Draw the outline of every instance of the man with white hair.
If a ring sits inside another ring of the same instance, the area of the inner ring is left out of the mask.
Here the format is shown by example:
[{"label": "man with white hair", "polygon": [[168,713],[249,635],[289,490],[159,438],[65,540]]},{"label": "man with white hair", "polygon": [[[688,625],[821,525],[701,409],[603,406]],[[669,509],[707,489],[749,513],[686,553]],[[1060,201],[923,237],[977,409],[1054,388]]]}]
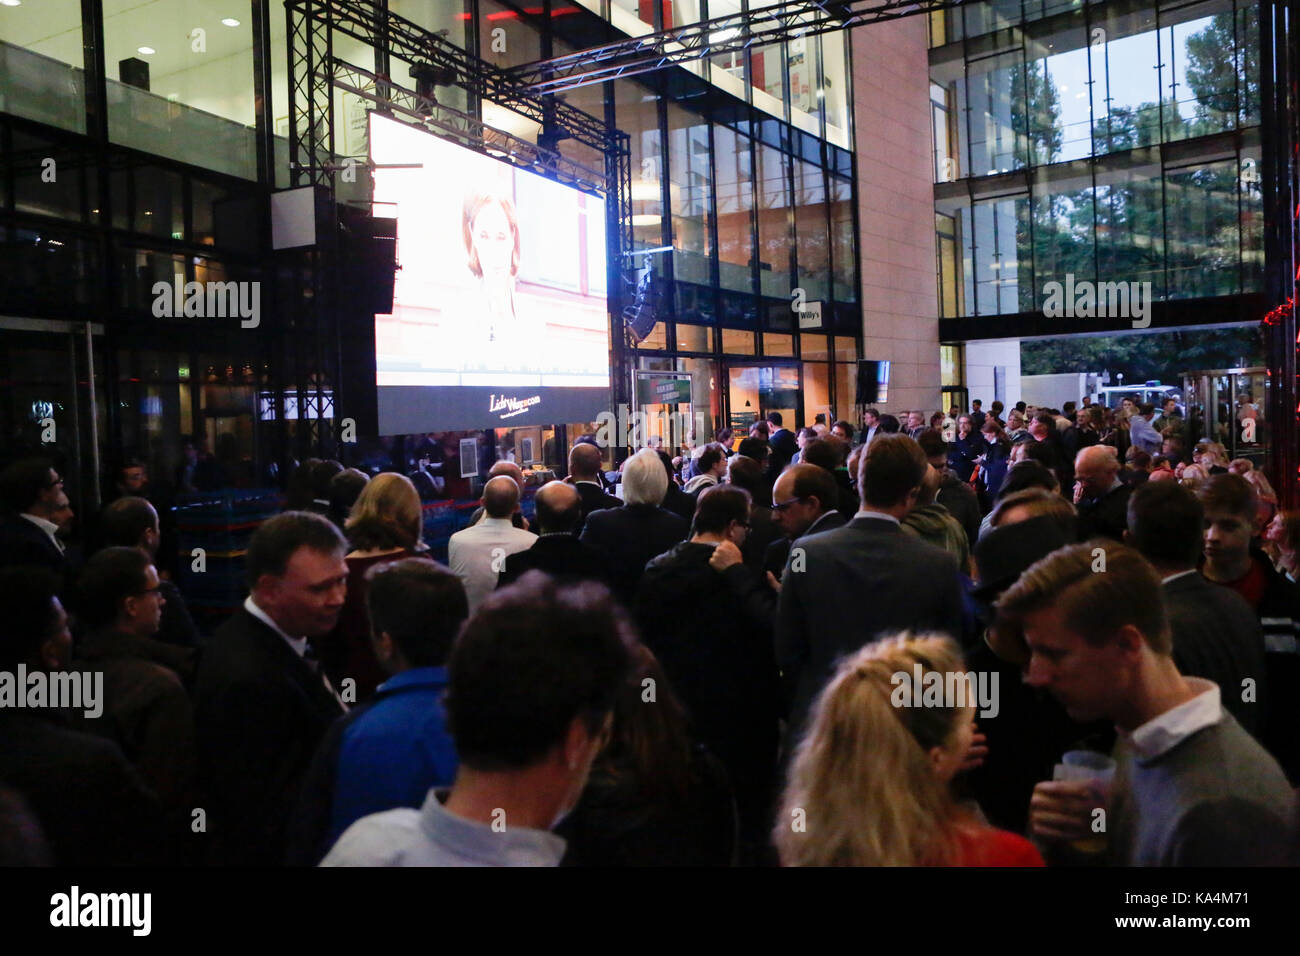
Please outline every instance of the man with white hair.
[{"label": "man with white hair", "polygon": [[1106,537],[1122,542],[1127,525],[1127,508],[1131,488],[1119,479],[1120,467],[1116,451],[1112,446],[1094,445],[1078,451],[1075,462],[1075,481],[1073,499],[1077,509],[1080,540],[1085,541],[1095,537]]},{"label": "man with white hair", "polygon": [[615,594],[626,603],[630,603],[648,561],[686,539],[690,527],[683,518],[661,506],[668,489],[668,476],[658,453],[647,447],[626,460],[622,470],[623,507],[596,511],[589,515],[580,537],[581,541],[603,551],[611,559],[610,576]]}]

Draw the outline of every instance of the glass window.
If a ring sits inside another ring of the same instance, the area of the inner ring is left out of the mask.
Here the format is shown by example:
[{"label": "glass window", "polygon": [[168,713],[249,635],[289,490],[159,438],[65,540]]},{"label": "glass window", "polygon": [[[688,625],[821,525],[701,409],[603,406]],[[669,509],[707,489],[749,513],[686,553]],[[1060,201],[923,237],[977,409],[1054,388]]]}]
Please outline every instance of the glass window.
[{"label": "glass window", "polygon": [[[478,0],[480,58],[496,66],[506,68],[541,60],[541,37],[535,18],[492,0]],[[444,1],[430,6],[451,7],[453,3]]]},{"label": "glass window", "polygon": [[1262,187],[1259,172],[1261,162],[1259,147],[1254,146],[1242,152],[1240,193],[1241,201],[1241,256],[1243,292],[1263,290],[1264,262],[1263,228],[1264,224]]},{"label": "glass window", "polygon": [[674,275],[677,279],[702,284],[711,284],[710,260],[712,255],[710,232],[711,189],[709,125],[703,118],[670,103],[667,110],[669,155],[668,160],[672,221]]},{"label": "glass window", "polygon": [[[1031,60],[1024,71],[1023,105],[1028,117],[1027,131],[1031,163],[1036,165],[1082,158],[1092,154],[1092,137],[1089,92],[1089,49],[1085,47],[1082,23],[1067,32],[1053,34],[1050,47],[1044,48],[1042,40],[1035,44],[1038,58]],[[1060,52],[1049,53],[1049,48]]]},{"label": "glass window", "polygon": [[1257,125],[1260,121],[1260,52],[1261,48],[1257,7],[1248,3],[1240,3],[1236,12],[1237,21],[1235,62],[1239,93],[1239,121],[1242,126]]},{"label": "glass window", "polygon": [[[1029,256],[1029,199],[1025,197],[976,202],[973,208],[973,219],[975,234],[975,277],[978,314],[1005,314],[1028,310],[1032,301],[1032,262]],[[1056,213],[1066,214],[1064,210],[1054,208],[1044,214],[1045,222],[1053,222],[1051,216]]]},{"label": "glass window", "polygon": [[1151,147],[1099,159],[1095,167],[1096,183],[1097,250],[1099,278],[1103,281],[1151,282],[1153,295],[1159,299],[1165,296],[1164,269],[1165,246],[1164,235],[1163,192],[1158,151]]},{"label": "glass window", "polygon": [[957,269],[958,259],[957,255],[956,218],[936,212],[937,265],[940,313],[940,317],[955,317],[963,314],[959,303],[960,291],[960,279]]},{"label": "glass window", "polygon": [[831,410],[830,367],[828,363],[820,362],[802,362],[803,376],[802,386],[803,394],[803,413],[806,421],[813,421],[817,414],[828,414],[828,421],[834,421]]},{"label": "glass window", "polygon": [[830,297],[830,268],[826,200],[823,172],[819,167],[807,162],[795,160],[795,210],[798,278],[797,286],[803,289],[807,300],[826,302]]},{"label": "glass window", "polygon": [[[84,193],[84,172],[76,155],[56,146],[49,140],[14,129],[12,166],[14,175],[15,207],[17,211],[78,221],[86,219]],[[0,7],[0,20],[6,8]]]},{"label": "glass window", "polygon": [[656,323],[654,327],[646,337],[636,347],[643,350],[667,350],[667,339],[666,324],[661,321]]},{"label": "glass window", "polygon": [[40,0],[15,6],[0,5],[0,110],[63,129],[85,133],[85,88],[81,0]]},{"label": "glass window", "polygon": [[831,232],[834,299],[840,302],[856,302],[858,298],[858,278],[855,252],[856,240],[854,225],[854,194],[851,180],[833,176],[830,178],[831,200]]},{"label": "glass window", "polygon": [[722,333],[722,351],[727,354],[744,355],[755,355],[755,349],[754,334],[750,332],[723,328]]},{"label": "glass window", "polygon": [[[1234,17],[1231,9],[1213,16],[1202,16],[1169,26],[1161,31],[1162,82],[1164,98],[1165,141],[1169,141],[1234,129],[1237,119],[1237,75],[1225,58],[1225,52],[1234,49]],[[1194,16],[1199,7],[1179,12],[1186,16]]]},{"label": "glass window", "polygon": [[804,359],[829,360],[828,343],[828,336],[814,333],[802,333],[800,337],[801,341],[801,354]]},{"label": "glass window", "polygon": [[797,127],[819,135],[821,106],[818,93],[822,91],[819,83],[818,54],[819,45],[815,37],[794,37],[787,42],[788,79],[791,110],[791,120]]},{"label": "glass window", "polygon": [[1027,122],[1023,53],[1017,50],[968,64],[969,78],[964,85],[969,109],[969,149],[971,175],[982,176],[1019,168],[1024,165]]},{"label": "glass window", "polygon": [[252,33],[247,9],[234,16],[226,0],[191,0],[182,4],[161,0],[110,7],[104,14],[105,56],[110,138],[116,143],[248,179],[256,179]]},{"label": "glass window", "polygon": [[756,47],[751,52],[751,66],[750,81],[753,105],[773,116],[786,118],[783,59],[784,59],[782,44],[773,44],[768,46]]},{"label": "glass window", "polygon": [[854,411],[857,383],[857,363],[836,363],[834,369],[835,373],[834,404],[836,420],[842,419],[854,424],[856,430],[857,418]]},{"label": "glass window", "polygon": [[653,2],[645,2],[645,0],[609,0],[609,17],[612,24],[619,30],[633,37],[654,32],[656,28],[654,23]]},{"label": "glass window", "polygon": [[1093,135],[1096,153],[1106,153],[1159,142],[1160,100],[1157,34],[1152,30],[1134,33],[1141,27],[1136,14],[1109,13],[1100,23],[1108,42],[1089,46],[1093,80]]},{"label": "glass window", "polygon": [[836,361],[856,361],[858,358],[858,347],[856,338],[841,336],[836,336],[834,340],[835,355]]},{"label": "glass window", "polygon": [[656,248],[664,245],[662,234],[663,211],[661,189],[662,163],[660,151],[661,141],[658,120],[658,98],[639,84],[617,80],[614,84],[616,121],[618,128],[628,133],[630,138],[632,221],[635,245],[640,248]]},{"label": "glass window", "polygon": [[760,289],[763,294],[788,299],[795,284],[791,281],[790,264],[791,247],[788,216],[790,200],[788,183],[789,157],[778,150],[758,143],[758,171],[757,184],[760,275]]},{"label": "glass window", "polygon": [[133,231],[159,237],[180,240],[184,240],[184,202],[182,178],[179,173],[154,167],[142,167],[133,171],[134,189],[134,200]]},{"label": "glass window", "polygon": [[1183,298],[1232,294],[1238,291],[1238,266],[1240,259],[1237,199],[1238,163],[1232,160],[1191,169],[1167,170],[1165,177],[1165,206],[1168,249],[1169,298]]},{"label": "glass window", "polygon": [[847,58],[845,42],[847,33],[843,31],[832,32],[821,36],[822,58],[822,84],[817,93],[825,119],[826,138],[830,143],[852,150],[851,115],[849,108],[849,76],[846,68]]},{"label": "glass window", "polygon": [[763,333],[763,348],[765,356],[794,357],[794,336],[789,334]]},{"label": "glass window", "polygon": [[388,8],[390,12],[432,32],[442,32],[443,39],[461,48],[466,49],[468,18],[463,11],[466,7],[463,0],[443,0],[437,3],[430,3],[425,0],[388,0]]},{"label": "glass window", "polygon": [[714,125],[714,158],[716,170],[718,254],[720,284],[723,289],[750,292],[753,288],[752,270],[754,241],[752,215],[754,196],[750,139],[725,126]]},{"label": "glass window", "polygon": [[[1096,281],[1094,230],[1094,197],[1091,168],[1088,163],[1075,163],[1050,170],[1043,168],[1036,171],[1032,191],[1033,242],[1032,259],[1035,293],[1023,311],[1035,310],[1034,302],[1042,303],[1048,293],[1044,288],[1049,281],[1067,285],[1072,281]],[[978,312],[987,315],[984,295],[982,291]],[[1017,200],[1017,213],[1022,201]]]},{"label": "glass window", "polygon": [[677,335],[677,347],[679,351],[700,352],[712,352],[713,331],[710,327],[678,323],[676,327]]}]

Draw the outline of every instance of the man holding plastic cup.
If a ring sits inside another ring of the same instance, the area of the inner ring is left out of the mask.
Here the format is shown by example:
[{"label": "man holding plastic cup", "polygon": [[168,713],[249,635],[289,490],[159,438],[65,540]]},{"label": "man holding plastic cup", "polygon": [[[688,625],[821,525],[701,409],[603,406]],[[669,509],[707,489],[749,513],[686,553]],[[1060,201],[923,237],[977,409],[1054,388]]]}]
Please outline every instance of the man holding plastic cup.
[{"label": "man holding plastic cup", "polygon": [[1042,841],[1093,841],[1106,835],[1105,863],[1142,866],[1277,865],[1284,863],[1294,837],[1295,797],[1275,760],[1222,707],[1218,684],[1181,675],[1171,657],[1172,644],[1157,571],[1135,551],[1105,539],[1062,548],[1030,567],[1000,598],[989,643],[999,655],[1022,664],[1028,684],[1054,694],[1075,720],[1110,719],[1118,728],[1113,782],[1106,786],[1102,765],[1056,775],[1090,777],[1039,782],[1030,801],[1030,831]]}]

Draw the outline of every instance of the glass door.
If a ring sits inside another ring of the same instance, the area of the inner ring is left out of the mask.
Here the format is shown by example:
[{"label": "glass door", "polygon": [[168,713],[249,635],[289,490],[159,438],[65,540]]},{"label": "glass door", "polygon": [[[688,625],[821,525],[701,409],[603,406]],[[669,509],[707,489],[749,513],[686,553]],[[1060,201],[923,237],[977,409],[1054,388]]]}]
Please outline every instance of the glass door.
[{"label": "glass door", "polygon": [[802,385],[800,369],[797,363],[774,363],[769,361],[757,364],[727,363],[727,374],[729,410],[729,425],[739,437],[747,436],[750,425],[775,411],[781,414],[784,427],[795,430],[803,423],[801,401]]}]

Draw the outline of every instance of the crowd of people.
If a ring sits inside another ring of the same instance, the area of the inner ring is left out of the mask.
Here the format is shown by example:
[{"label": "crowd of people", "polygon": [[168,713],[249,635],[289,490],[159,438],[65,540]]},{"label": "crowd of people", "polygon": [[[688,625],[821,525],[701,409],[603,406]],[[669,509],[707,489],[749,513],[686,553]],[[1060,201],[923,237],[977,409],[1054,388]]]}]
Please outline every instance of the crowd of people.
[{"label": "crowd of people", "polygon": [[[1262,473],[1212,443],[1193,444],[1176,407],[1103,409],[1085,401],[1078,407],[912,411],[788,429],[779,413],[679,455],[644,447],[607,474],[603,449],[581,439],[568,451],[568,476],[538,488],[526,519],[524,474],[510,461],[492,466],[470,525],[451,536],[446,566],[432,559],[423,537],[421,495],[409,477],[315,462],[296,476],[286,509],[257,528],[244,557],[249,596],[208,638],[201,637],[159,554],[165,532],[141,482],[124,473],[76,561],[63,542],[72,508],[52,462],[25,458],[0,472],[0,597],[7,614],[0,651],[0,863],[78,865],[1264,865],[1297,862],[1300,691],[1300,513],[1283,511]],[[5,674],[103,681],[100,713],[18,703],[4,696]],[[1106,773],[1070,775],[1079,754]]]}]

